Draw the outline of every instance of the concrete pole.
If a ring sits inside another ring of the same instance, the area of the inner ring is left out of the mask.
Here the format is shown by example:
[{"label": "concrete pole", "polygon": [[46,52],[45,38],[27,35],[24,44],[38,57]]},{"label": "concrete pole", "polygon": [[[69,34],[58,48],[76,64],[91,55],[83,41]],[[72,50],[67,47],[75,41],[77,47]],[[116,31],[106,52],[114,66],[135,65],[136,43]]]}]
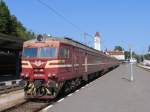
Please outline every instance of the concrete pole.
[{"label": "concrete pole", "polygon": [[134,80],[133,75],[133,62],[132,53],[132,49],[130,47],[130,75],[131,73],[130,81],[133,81]]}]

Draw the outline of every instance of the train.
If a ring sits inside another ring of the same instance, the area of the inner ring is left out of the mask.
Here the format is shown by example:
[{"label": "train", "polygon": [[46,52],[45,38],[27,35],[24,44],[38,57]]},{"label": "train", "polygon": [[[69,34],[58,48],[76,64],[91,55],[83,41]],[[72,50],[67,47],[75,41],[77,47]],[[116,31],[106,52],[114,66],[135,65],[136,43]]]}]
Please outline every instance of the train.
[{"label": "train", "polygon": [[118,60],[114,58],[112,58],[104,54],[104,53],[94,49],[74,40],[67,37],[63,38],[60,38],[56,37],[39,35],[37,38],[24,42],[23,47],[21,63],[21,71],[20,75],[23,80],[24,80],[25,84],[24,89],[26,99],[27,98],[49,99],[53,99],[55,98],[63,91],[67,92],[78,86],[84,82],[85,82],[93,78],[98,76],[109,69],[116,68],[119,64]]}]

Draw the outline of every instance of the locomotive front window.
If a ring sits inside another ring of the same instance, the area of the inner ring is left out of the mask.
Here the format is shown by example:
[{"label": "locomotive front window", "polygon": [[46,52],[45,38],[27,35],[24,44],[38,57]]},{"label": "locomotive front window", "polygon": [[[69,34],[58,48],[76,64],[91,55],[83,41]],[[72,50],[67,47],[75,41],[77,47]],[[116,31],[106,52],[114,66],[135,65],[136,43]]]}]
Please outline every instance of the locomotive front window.
[{"label": "locomotive front window", "polygon": [[22,56],[25,57],[37,57],[37,50],[38,52],[37,48],[25,48],[24,47]]},{"label": "locomotive front window", "polygon": [[42,47],[44,48],[40,48],[40,57],[48,57],[52,58],[56,57],[56,48],[50,47]]}]

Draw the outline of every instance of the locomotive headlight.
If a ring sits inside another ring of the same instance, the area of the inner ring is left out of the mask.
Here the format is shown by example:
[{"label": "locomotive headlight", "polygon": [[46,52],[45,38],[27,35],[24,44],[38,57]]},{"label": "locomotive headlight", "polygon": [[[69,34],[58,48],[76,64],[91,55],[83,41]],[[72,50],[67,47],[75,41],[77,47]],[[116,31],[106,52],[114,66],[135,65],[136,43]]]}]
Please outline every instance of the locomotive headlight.
[{"label": "locomotive headlight", "polygon": [[57,74],[52,74],[53,77],[57,76],[55,75]]},{"label": "locomotive headlight", "polygon": [[50,78],[56,78],[56,74],[53,74],[49,73],[48,76]]},{"label": "locomotive headlight", "polygon": [[25,77],[28,77],[29,75],[30,74],[25,74]]},{"label": "locomotive headlight", "polygon": [[40,68],[40,72],[43,72],[45,70],[41,69]]}]

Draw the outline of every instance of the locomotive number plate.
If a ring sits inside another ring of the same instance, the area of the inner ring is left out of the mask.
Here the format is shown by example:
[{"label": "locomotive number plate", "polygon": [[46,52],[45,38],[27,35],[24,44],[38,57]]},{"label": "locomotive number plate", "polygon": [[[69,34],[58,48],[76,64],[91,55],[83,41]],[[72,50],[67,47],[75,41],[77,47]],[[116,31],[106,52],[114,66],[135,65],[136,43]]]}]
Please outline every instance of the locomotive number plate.
[{"label": "locomotive number plate", "polygon": [[44,76],[44,74],[34,74],[35,77],[40,77]]}]

